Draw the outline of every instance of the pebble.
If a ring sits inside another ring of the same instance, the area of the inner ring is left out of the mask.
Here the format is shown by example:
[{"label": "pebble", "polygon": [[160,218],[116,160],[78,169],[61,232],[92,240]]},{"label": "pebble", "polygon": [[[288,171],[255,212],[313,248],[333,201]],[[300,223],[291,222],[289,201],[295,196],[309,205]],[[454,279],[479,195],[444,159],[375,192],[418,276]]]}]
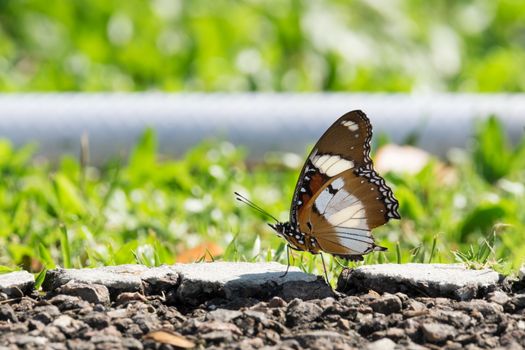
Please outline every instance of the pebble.
[{"label": "pebble", "polygon": [[426,324],[422,324],[421,328],[424,337],[428,342],[433,343],[442,343],[451,338],[456,334],[456,329],[450,325],[437,323],[430,323]]},{"label": "pebble", "polygon": [[373,300],[369,305],[375,312],[381,313],[387,315],[395,312],[399,312],[402,307],[402,302],[398,296],[386,293],[382,297]]},{"label": "pebble", "polygon": [[289,304],[286,313],[287,323],[293,326],[297,325],[301,323],[306,323],[311,322],[318,318],[323,312],[322,308],[315,304],[310,302],[305,302],[299,299],[293,299]]},{"label": "pebble", "polygon": [[487,296],[488,301],[493,302],[495,303],[503,306],[507,304],[511,299],[507,294],[501,291],[494,291],[490,293]]},{"label": "pebble", "polygon": [[18,319],[12,307],[8,304],[1,304],[0,307],[0,321],[18,322]]},{"label": "pebble", "polygon": [[365,349],[368,350],[394,350],[396,345],[396,343],[390,339],[388,338],[382,338],[384,339],[377,340],[368,344]]},{"label": "pebble", "polygon": [[57,292],[67,295],[76,296],[85,301],[96,304],[108,304],[110,301],[110,296],[109,291],[106,286],[98,284],[93,284],[79,283],[75,281],[70,281],[62,286],[58,288]]}]

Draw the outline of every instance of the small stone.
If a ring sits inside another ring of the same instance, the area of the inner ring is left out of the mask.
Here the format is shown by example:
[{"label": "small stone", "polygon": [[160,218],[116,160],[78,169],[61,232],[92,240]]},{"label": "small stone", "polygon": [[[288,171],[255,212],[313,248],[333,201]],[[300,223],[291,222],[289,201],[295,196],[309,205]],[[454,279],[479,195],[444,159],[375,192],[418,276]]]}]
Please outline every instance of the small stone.
[{"label": "small stone", "polygon": [[525,279],[525,264],[524,264],[520,267],[519,272],[519,279],[520,281],[524,281]]},{"label": "small stone", "polygon": [[365,349],[370,350],[394,350],[396,343],[391,340],[392,339],[386,338],[384,338],[370,343],[366,345]]},{"label": "small stone", "polygon": [[406,305],[405,306],[406,310],[418,312],[421,312],[427,310],[427,309],[426,305],[416,300],[412,299],[406,301]]},{"label": "small stone", "polygon": [[38,306],[34,308],[34,312],[35,312],[34,316],[32,318],[41,322],[45,324],[48,324],[61,314],[60,310],[54,305],[44,305],[42,306]]},{"label": "small stone", "polygon": [[411,341],[410,340],[406,346],[406,350],[429,350],[429,348],[418,344]]},{"label": "small stone", "polygon": [[208,341],[221,342],[227,342],[231,341],[235,339],[242,334],[241,330],[234,324],[216,321],[209,322],[205,322],[198,325],[197,330],[200,338]]},{"label": "small stone", "polygon": [[148,301],[146,297],[142,294],[138,292],[125,292],[120,294],[119,294],[116,299],[117,304],[121,304],[126,303],[132,301],[137,301],[146,302]]},{"label": "small stone", "polygon": [[261,348],[264,346],[264,341],[260,338],[249,338],[243,340],[239,342],[238,347],[238,349],[249,350],[253,350]]},{"label": "small stone", "polygon": [[7,304],[1,304],[0,307],[0,321],[18,322],[18,319],[11,305]]},{"label": "small stone", "polygon": [[68,339],[66,343],[68,349],[83,350],[93,350],[95,349],[95,345],[80,339]]},{"label": "small stone", "polygon": [[505,293],[501,291],[494,291],[490,293],[487,296],[488,301],[496,303],[503,306],[509,302],[510,301],[510,297]]},{"label": "small stone", "polygon": [[78,309],[82,309],[90,306],[89,303],[75,296],[61,294],[55,296],[49,300],[50,303],[57,306],[60,311],[74,310]]},{"label": "small stone", "polygon": [[517,310],[525,308],[525,294],[517,294],[512,297],[510,302],[514,305]]},{"label": "small stone", "polygon": [[146,333],[162,328],[161,323],[161,322],[158,318],[151,314],[142,314],[141,312],[141,314],[133,316],[132,319],[135,324],[138,325],[142,332],[142,333]]},{"label": "small stone", "polygon": [[267,327],[269,323],[269,321],[265,314],[262,312],[252,310],[248,310],[244,312],[244,316],[247,317],[254,319],[257,322],[261,324],[265,327]]},{"label": "small stone", "polygon": [[73,319],[73,318],[67,315],[62,315],[55,319],[52,323],[52,325],[58,328],[63,333],[67,335],[71,335],[76,333],[82,329],[86,327],[85,323],[81,321]]},{"label": "small stone", "polygon": [[59,328],[51,324],[49,324],[41,331],[41,335],[49,339],[53,339],[54,342],[61,342],[65,341],[66,338]]},{"label": "small stone", "polygon": [[96,349],[121,349],[122,347],[122,339],[120,336],[108,335],[93,335],[95,336],[91,337],[90,342],[94,344]]},{"label": "small stone", "polygon": [[133,350],[141,350],[144,348],[142,344],[139,340],[133,338],[125,337],[121,339],[122,348],[123,347],[124,349]]},{"label": "small stone", "polygon": [[315,303],[323,309],[325,309],[329,308],[333,306],[335,302],[335,299],[332,297],[328,297],[326,298],[320,299],[318,302],[314,301],[314,303]]},{"label": "small stone", "polygon": [[295,326],[302,323],[308,323],[313,321],[321,315],[323,311],[320,307],[313,303],[309,302],[305,302],[299,299],[295,299],[289,303],[286,313],[287,323],[292,326]]},{"label": "small stone", "polygon": [[129,313],[127,309],[117,309],[107,312],[107,316],[108,316],[111,318],[127,318],[129,315]]},{"label": "small stone", "polygon": [[275,296],[268,302],[268,306],[271,308],[278,308],[287,306],[287,302],[283,299],[279,297]]},{"label": "small stone", "polygon": [[457,332],[455,328],[449,325],[437,323],[428,323],[421,326],[421,327],[425,340],[431,343],[443,343],[447,340],[455,336]]},{"label": "small stone", "polygon": [[338,327],[344,330],[350,330],[350,322],[346,319],[340,318],[337,322]]},{"label": "small stone", "polygon": [[207,317],[211,320],[219,321],[224,322],[229,322],[234,319],[238,317],[242,316],[242,312],[235,310],[222,309],[218,309],[208,313]]},{"label": "small stone", "polygon": [[461,310],[464,310],[472,312],[477,312],[481,313],[485,317],[494,315],[503,312],[503,308],[501,305],[480,299],[474,299],[468,302],[459,302],[456,307]]},{"label": "small stone", "polygon": [[381,313],[387,315],[400,311],[402,307],[402,302],[397,296],[387,293],[386,292],[383,296],[378,299],[373,300],[369,305],[375,312]]},{"label": "small stone", "polygon": [[18,335],[16,335],[14,341],[18,346],[25,348],[40,348],[45,347],[49,340],[44,337],[40,336]]},{"label": "small stone", "polygon": [[[287,340],[295,340],[301,346],[298,348],[321,349],[351,349],[361,343],[362,339],[357,333],[354,333],[350,336],[346,336],[333,331],[323,330],[308,330],[308,331],[296,333],[288,337]],[[295,350],[297,347],[293,347]]]},{"label": "small stone", "polygon": [[28,322],[28,329],[31,331],[35,330],[37,331],[41,331],[44,329],[45,325],[41,322],[37,320],[33,319],[30,319]]},{"label": "small stone", "polygon": [[110,302],[110,297],[109,290],[103,285],[98,284],[94,284],[79,283],[75,281],[70,281],[58,289],[58,293],[75,296],[90,303],[101,304],[106,304]]},{"label": "small stone", "polygon": [[400,339],[405,338],[406,334],[405,330],[397,327],[391,327],[393,328],[388,328],[386,331],[386,337],[390,338],[391,339],[396,340]]},{"label": "small stone", "polygon": [[110,322],[110,317],[103,313],[94,312],[87,315],[83,318],[83,321],[91,327],[98,330],[103,329],[109,326]]}]

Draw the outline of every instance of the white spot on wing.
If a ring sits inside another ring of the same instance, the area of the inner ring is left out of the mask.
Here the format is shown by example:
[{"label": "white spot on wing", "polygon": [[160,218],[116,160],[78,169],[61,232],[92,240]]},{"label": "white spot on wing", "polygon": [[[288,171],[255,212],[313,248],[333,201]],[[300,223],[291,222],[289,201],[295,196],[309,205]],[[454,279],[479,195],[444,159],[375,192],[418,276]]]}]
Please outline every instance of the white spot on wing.
[{"label": "white spot on wing", "polygon": [[342,122],[342,126],[343,125],[349,129],[351,131],[357,131],[359,128],[358,124],[352,121],[344,121],[346,122]]}]

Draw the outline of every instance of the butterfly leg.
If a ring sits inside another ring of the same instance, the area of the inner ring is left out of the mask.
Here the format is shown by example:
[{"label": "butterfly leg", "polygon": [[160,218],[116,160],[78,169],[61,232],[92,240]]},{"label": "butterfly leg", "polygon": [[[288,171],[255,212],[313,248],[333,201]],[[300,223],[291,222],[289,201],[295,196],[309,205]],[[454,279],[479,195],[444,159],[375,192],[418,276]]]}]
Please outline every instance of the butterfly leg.
[{"label": "butterfly leg", "polygon": [[290,250],[292,248],[288,245],[286,246],[287,256],[287,268],[284,274],[279,277],[282,278],[283,278],[288,274],[291,263],[290,265],[290,256],[292,259],[292,261],[294,261],[294,257]]},{"label": "butterfly leg", "polygon": [[322,262],[324,271],[324,275],[326,283],[330,286],[330,283],[328,278],[327,271],[325,263],[323,254],[321,253],[319,253],[321,257]]}]

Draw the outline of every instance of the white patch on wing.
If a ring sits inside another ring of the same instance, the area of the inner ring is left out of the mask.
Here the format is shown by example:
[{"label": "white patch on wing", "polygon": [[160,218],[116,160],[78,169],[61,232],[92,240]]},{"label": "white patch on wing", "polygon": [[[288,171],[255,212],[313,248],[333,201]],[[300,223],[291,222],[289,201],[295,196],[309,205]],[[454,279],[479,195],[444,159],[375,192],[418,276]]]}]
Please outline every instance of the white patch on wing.
[{"label": "white patch on wing", "polygon": [[352,121],[344,121],[346,122],[342,122],[341,124],[346,127],[351,131],[357,131],[359,128],[358,124]]},{"label": "white patch on wing", "polygon": [[349,193],[342,189],[344,186],[344,180],[341,178],[337,178],[327,187],[319,194],[315,201],[315,206],[319,212],[326,215],[330,215],[339,210],[338,206],[344,205],[349,201],[345,201],[349,196],[355,199],[355,197],[350,195]]},{"label": "white patch on wing", "polygon": [[336,178],[331,184],[331,185],[334,189],[339,190],[344,186],[344,180],[341,178]]},{"label": "white patch on wing", "polygon": [[329,204],[325,210],[324,214],[329,217],[345,209],[357,201],[358,201],[356,197],[350,194],[344,190],[339,190],[334,196]]},{"label": "white patch on wing", "polygon": [[324,163],[326,161],[332,156],[326,154],[324,155],[317,155],[312,158],[312,162],[315,167],[320,168]]},{"label": "white patch on wing", "polygon": [[354,168],[354,164],[352,161],[344,159],[339,156],[335,155],[316,155],[312,160],[313,165],[318,168],[321,173],[325,174],[330,177],[337,175],[344,171]]},{"label": "white patch on wing", "polygon": [[[361,201],[357,200],[350,205],[344,208],[327,217],[329,223],[335,226],[342,226],[342,224],[353,219],[355,217],[362,217],[365,215],[364,211],[364,207]],[[348,225],[344,225],[345,227],[349,227]],[[366,220],[365,223],[366,225]]]},{"label": "white patch on wing", "polygon": [[369,251],[374,242],[362,241],[361,239],[357,240],[352,238],[353,237],[344,237],[338,236],[337,238],[340,245],[342,245],[355,252],[361,254]]},{"label": "white patch on wing", "polygon": [[349,237],[353,237],[357,239],[372,243],[374,242],[373,238],[372,238],[370,230],[345,227],[338,227],[337,226],[336,231],[340,236]]},{"label": "white patch on wing", "polygon": [[352,218],[352,219],[347,220],[339,225],[340,226],[353,228],[360,229],[365,229],[365,230],[369,229],[366,219],[361,218],[357,219]]},{"label": "white patch on wing", "polygon": [[331,166],[330,167],[326,169],[326,175],[332,177],[341,173],[344,171],[351,169],[354,167],[354,163],[351,161],[343,159],[340,159]]},{"label": "white patch on wing", "polygon": [[328,189],[324,189],[319,195],[316,199],[315,201],[315,205],[317,209],[320,213],[324,213],[328,204],[333,197],[334,195],[330,193],[329,193]]},{"label": "white patch on wing", "polygon": [[322,249],[329,253],[331,252],[325,249],[326,245],[323,243],[328,243],[330,242],[336,244],[345,248],[347,254],[363,254],[369,252],[374,245],[374,240],[369,231],[358,230],[345,228],[337,228],[335,232],[325,235],[323,235],[317,238],[319,244],[321,245]]}]

